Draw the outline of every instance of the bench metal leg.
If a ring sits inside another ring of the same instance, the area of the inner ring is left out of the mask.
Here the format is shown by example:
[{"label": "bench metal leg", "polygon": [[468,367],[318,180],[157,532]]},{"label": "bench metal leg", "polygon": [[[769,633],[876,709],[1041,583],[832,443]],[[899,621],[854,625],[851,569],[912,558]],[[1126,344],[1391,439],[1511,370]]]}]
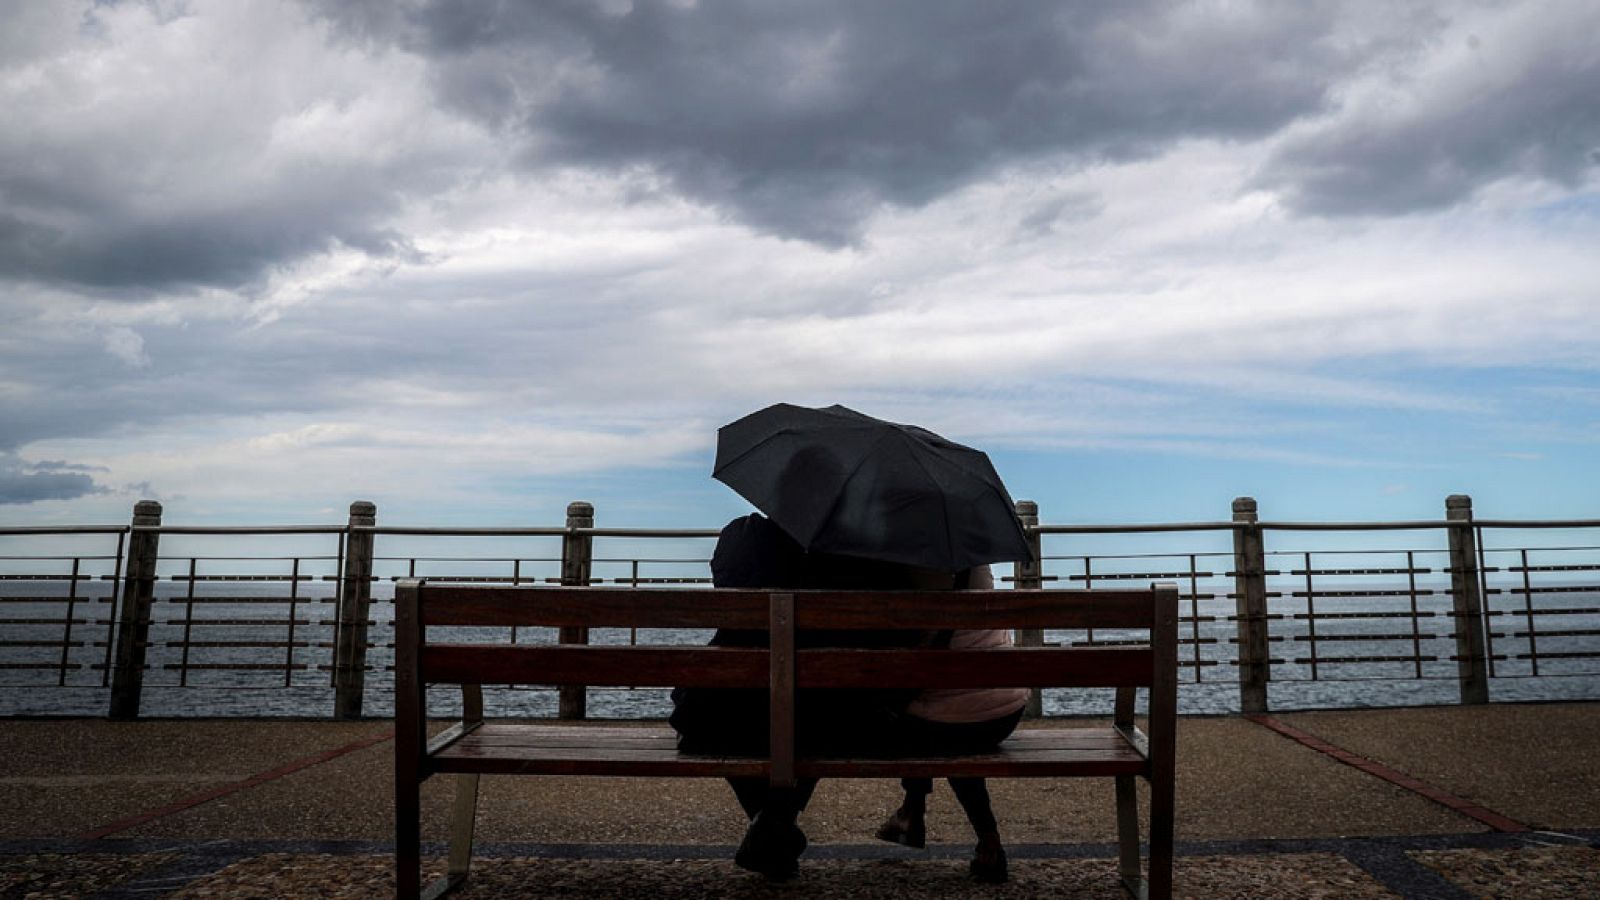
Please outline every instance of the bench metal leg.
[{"label": "bench metal leg", "polygon": [[1132,897],[1145,898],[1146,892],[1140,861],[1140,832],[1137,797],[1137,776],[1124,775],[1115,777],[1119,848],[1119,872],[1123,886]]},{"label": "bench metal leg", "polygon": [[479,776],[475,774],[455,775],[456,797],[453,806],[447,872],[443,877],[432,882],[422,894],[422,900],[435,900],[463,885],[469,874],[475,823]]},{"label": "bench metal leg", "polygon": [[1166,900],[1172,896],[1172,885],[1174,846],[1174,786],[1172,774],[1168,772],[1165,778],[1155,777],[1151,782],[1149,865],[1149,895],[1156,900]]},{"label": "bench metal leg", "polygon": [[419,896],[421,875],[420,870],[420,806],[419,785],[411,778],[397,779],[395,806],[395,832],[396,896],[402,900],[412,900]]}]

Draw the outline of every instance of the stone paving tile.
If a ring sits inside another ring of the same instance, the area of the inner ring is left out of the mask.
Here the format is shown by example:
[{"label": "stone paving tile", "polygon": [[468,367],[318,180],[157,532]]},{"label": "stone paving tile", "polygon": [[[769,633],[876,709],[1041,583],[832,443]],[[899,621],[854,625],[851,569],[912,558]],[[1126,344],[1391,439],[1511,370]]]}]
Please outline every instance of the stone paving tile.
[{"label": "stone paving tile", "polygon": [[1600,747],[1597,743],[1600,703],[1552,703],[1317,712],[1274,714],[1278,719],[1343,748],[1389,766],[1535,828],[1562,830],[1600,827]]},{"label": "stone paving tile", "polygon": [[1538,900],[1544,898],[1580,898],[1600,896],[1600,849],[1586,846],[1532,846],[1527,847],[1492,849],[1459,849],[1411,852],[1412,858],[1431,868],[1475,897],[1513,900]]},{"label": "stone paving tile", "polygon": [[[805,861],[801,875],[789,883],[771,884],[722,860],[680,859],[667,861],[514,859],[479,860],[468,883],[456,897],[482,898],[536,894],[542,897],[650,897],[656,900],[679,898],[894,898],[928,896],[1000,900],[1051,895],[1093,898],[1122,898],[1112,858],[1014,861],[1011,880],[1000,886],[973,883],[960,860],[849,860]],[[1193,857],[1179,859],[1175,868],[1176,897],[1385,898],[1397,896],[1337,854],[1308,853],[1236,857]],[[337,898],[380,898],[392,895],[391,861],[388,857],[269,854],[240,862],[195,882],[173,896],[174,900],[319,896]],[[437,858],[427,863],[433,875],[443,867]]]},{"label": "stone paving tile", "polygon": [[131,854],[78,854],[41,853],[0,856],[0,898],[28,898],[34,900],[87,897],[120,885],[145,872],[175,860],[176,854],[153,853]]}]

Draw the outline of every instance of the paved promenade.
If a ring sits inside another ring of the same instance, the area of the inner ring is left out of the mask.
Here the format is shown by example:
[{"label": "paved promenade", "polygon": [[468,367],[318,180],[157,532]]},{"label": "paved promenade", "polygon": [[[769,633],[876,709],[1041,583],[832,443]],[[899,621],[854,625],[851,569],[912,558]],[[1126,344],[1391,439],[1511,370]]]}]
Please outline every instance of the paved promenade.
[{"label": "paved promenade", "polygon": [[[1600,703],[1566,703],[1273,714],[1269,717],[1185,718],[1179,722],[1176,883],[1180,897],[1600,897]],[[3,720],[0,731],[0,897],[388,897],[392,743],[387,722]],[[474,881],[459,896],[1030,897],[1047,893],[1116,898],[1113,797],[1110,780],[1000,780],[991,786],[1012,859],[1012,880],[1000,887],[973,884],[964,874],[971,835],[946,787],[936,790],[930,806],[928,851],[914,851],[872,841],[872,830],[897,801],[897,784],[876,781],[824,782],[801,822],[813,842],[795,882],[771,886],[729,862],[744,823],[722,783],[696,779],[488,778],[484,780]],[[437,778],[425,793],[424,835],[443,841],[450,785]],[[1072,727],[1070,719],[1033,727]]]}]

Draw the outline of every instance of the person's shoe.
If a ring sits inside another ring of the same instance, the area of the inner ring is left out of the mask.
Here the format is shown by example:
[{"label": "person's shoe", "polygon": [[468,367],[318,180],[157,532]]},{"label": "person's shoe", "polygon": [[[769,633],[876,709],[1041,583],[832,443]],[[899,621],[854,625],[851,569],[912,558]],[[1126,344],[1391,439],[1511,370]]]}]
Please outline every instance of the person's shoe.
[{"label": "person's shoe", "polygon": [[917,849],[926,848],[926,832],[925,817],[908,817],[897,811],[890,815],[874,834],[878,839]]},{"label": "person's shoe", "polygon": [[791,824],[785,827],[769,825],[759,813],[751,822],[733,860],[741,868],[761,874],[771,881],[785,881],[798,873],[798,859],[809,843],[799,826]]},{"label": "person's shoe", "polygon": [[1001,846],[986,847],[980,843],[969,865],[969,872],[976,881],[983,883],[997,884],[1005,882],[1008,878],[1008,866],[1006,853]]}]

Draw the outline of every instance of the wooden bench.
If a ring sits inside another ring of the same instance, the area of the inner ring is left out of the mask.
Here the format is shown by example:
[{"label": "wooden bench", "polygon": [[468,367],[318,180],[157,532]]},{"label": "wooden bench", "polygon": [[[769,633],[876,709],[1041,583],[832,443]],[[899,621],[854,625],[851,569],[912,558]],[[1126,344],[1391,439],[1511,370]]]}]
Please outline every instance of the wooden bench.
[{"label": "wooden bench", "polygon": [[[1115,777],[1121,883],[1135,896],[1170,897],[1173,835],[1177,591],[1168,584],[1141,590],[1074,591],[1050,590],[937,592],[763,591],[716,589],[569,588],[441,584],[402,580],[396,593],[396,856],[398,897],[439,896],[464,882],[469,870],[478,783],[481,774],[685,777],[756,776],[790,787],[796,778],[1003,777]],[[1115,709],[1109,727],[1022,728],[995,752],[969,756],[872,759],[795,757],[794,690],[809,688],[1012,687],[1116,687]],[[680,754],[670,727],[607,727],[538,721],[484,721],[481,684],[744,687],[770,690],[770,757],[761,758]],[[981,649],[795,649],[796,629],[967,629],[972,628],[1146,630],[1149,639],[1118,646]],[[489,644],[449,641],[440,627],[509,626],[769,629],[770,648]],[[446,772],[458,776],[447,873],[421,893],[419,790],[424,779]],[[462,720],[428,740],[425,689],[428,684],[460,684],[464,694]],[[1150,781],[1149,878],[1141,877],[1136,777]],[[1149,688],[1147,733],[1134,725],[1135,689]]]}]

